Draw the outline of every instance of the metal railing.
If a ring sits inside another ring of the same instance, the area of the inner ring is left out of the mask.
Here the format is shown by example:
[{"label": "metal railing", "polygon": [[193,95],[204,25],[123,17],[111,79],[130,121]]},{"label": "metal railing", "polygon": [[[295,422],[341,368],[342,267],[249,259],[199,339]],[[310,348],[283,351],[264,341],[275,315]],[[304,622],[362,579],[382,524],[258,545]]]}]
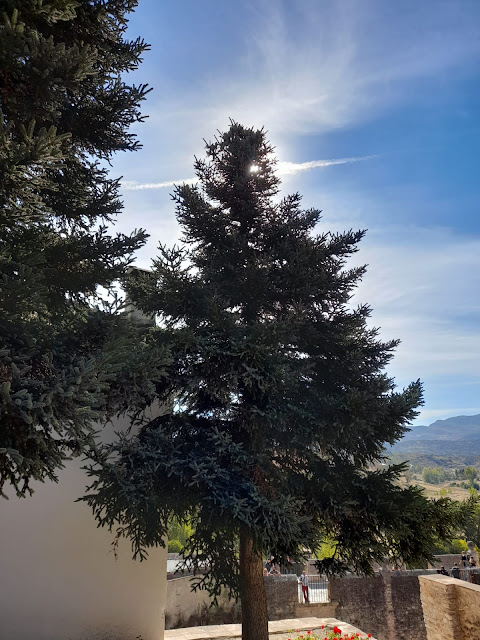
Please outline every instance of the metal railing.
[{"label": "metal railing", "polygon": [[[449,577],[453,577],[468,582],[475,583],[479,579],[475,577],[478,572],[476,571],[476,567],[458,567],[456,571],[454,568],[447,568],[445,575]],[[437,568],[437,573],[442,573],[438,570]]]},{"label": "metal railing", "polygon": [[[328,590],[328,581],[326,577],[321,575],[308,575],[308,603],[325,603],[330,601]],[[299,603],[305,603],[305,599],[303,593],[302,586],[299,582],[298,589],[298,595]]]},{"label": "metal railing", "polygon": [[[473,574],[472,572],[472,568],[468,567],[466,568],[460,568],[460,579],[469,582],[474,582]],[[452,574],[451,569],[449,572],[451,576]]]}]

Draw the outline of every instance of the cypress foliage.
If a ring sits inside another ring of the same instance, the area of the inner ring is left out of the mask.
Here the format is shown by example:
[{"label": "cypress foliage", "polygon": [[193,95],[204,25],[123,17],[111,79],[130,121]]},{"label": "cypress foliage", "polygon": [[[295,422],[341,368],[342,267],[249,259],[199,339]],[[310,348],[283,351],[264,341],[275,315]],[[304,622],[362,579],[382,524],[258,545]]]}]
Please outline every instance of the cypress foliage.
[{"label": "cypress foliage", "polygon": [[[132,388],[130,372],[123,359],[127,345],[113,344],[123,322],[99,297],[99,285],[109,291],[113,281],[123,276],[135,250],[144,244],[147,235],[141,230],[128,235],[110,233],[107,227],[122,209],[118,179],[110,178],[106,167],[114,152],[136,150],[139,144],[128,128],[143,119],[139,107],[149,89],[145,86],[130,86],[123,81],[123,73],[136,69],[147,46],[141,39],[129,41],[124,38],[128,15],[138,3],[133,0],[0,0],[0,496],[4,486],[12,485],[20,496],[30,491],[29,480],[56,479],[55,472],[70,454],[78,454],[91,444],[91,423],[122,408],[142,403],[141,394],[148,395],[152,388]],[[141,366],[131,357],[132,370]]]},{"label": "cypress foliage", "polygon": [[178,186],[174,196],[178,220],[185,236],[182,246],[170,249],[162,245],[152,273],[129,283],[130,295],[145,312],[158,314],[162,320],[157,339],[171,344],[172,362],[168,369],[168,381],[159,402],[175,397],[174,410],[146,424],[139,433],[104,448],[89,471],[94,480],[86,499],[100,523],[131,539],[134,553],[144,559],[149,546],[161,544],[169,516],[189,517],[194,530],[186,544],[186,562],[208,568],[197,584],[217,595],[224,584],[242,597],[243,638],[267,638],[266,613],[262,574],[262,555],[273,555],[279,564],[291,558],[301,560],[306,550],[316,550],[324,540],[334,540],[334,555],[318,564],[326,573],[371,572],[372,561],[382,561],[385,555],[411,563],[428,556],[433,538],[449,536],[462,518],[459,507],[447,499],[428,501],[417,487],[401,488],[397,482],[403,466],[376,469],[375,463],[383,459],[384,445],[400,439],[423,399],[419,380],[398,392],[385,370],[398,341],[380,341],[377,330],[368,327],[369,306],[350,307],[349,301],[366,268],[347,268],[347,260],[356,250],[365,232],[315,233],[320,211],[302,209],[298,193],[280,200],[273,151],[263,130],[251,130],[233,122],[229,130],[206,146],[206,158],[194,161],[198,184]]}]

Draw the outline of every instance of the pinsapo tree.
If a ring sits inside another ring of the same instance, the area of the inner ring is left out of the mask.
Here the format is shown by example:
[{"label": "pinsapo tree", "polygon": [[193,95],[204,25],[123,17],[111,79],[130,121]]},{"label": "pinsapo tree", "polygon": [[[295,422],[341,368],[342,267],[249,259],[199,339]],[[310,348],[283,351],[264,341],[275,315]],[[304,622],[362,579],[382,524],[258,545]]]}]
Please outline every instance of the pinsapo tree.
[{"label": "pinsapo tree", "polygon": [[124,275],[134,253],[146,240],[145,231],[113,235],[107,228],[123,207],[119,194],[119,179],[110,177],[106,167],[114,152],[135,150],[140,145],[128,128],[143,119],[139,108],[149,89],[124,83],[123,74],[137,67],[147,46],[141,38],[130,42],[125,36],[128,15],[138,3],[133,0],[0,0],[0,489],[10,487],[23,497],[31,490],[30,480],[56,479],[56,471],[68,456],[79,454],[92,443],[92,423],[125,408],[147,403],[152,379],[142,381],[141,340],[135,356],[126,341],[119,341],[120,328],[132,331],[110,305],[103,306],[99,286],[108,291],[112,283]]},{"label": "pinsapo tree", "polygon": [[207,572],[198,577],[197,587],[206,587],[215,595],[225,586],[241,596],[243,640],[268,640],[268,631],[262,555],[273,555],[277,563],[302,559],[306,550],[315,550],[325,541],[333,542],[333,555],[318,562],[321,570],[332,574],[348,570],[370,573],[372,561],[383,561],[385,555],[408,562],[428,556],[433,538],[450,536],[462,517],[461,509],[447,499],[428,501],[417,487],[401,488],[397,481],[403,469],[402,464],[374,470],[374,463],[382,459],[385,444],[400,439],[423,399],[420,381],[398,392],[385,370],[398,341],[380,341],[377,330],[368,327],[369,306],[350,306],[351,295],[366,268],[347,268],[346,259],[356,251],[364,231],[318,232],[319,210],[302,210],[298,193],[278,200],[279,186],[272,149],[263,130],[248,129],[232,121],[230,128],[206,146],[206,158],[194,161],[198,184],[178,186],[174,194],[177,216],[185,237],[180,247],[161,247],[152,271],[128,286],[129,293],[143,312],[158,315],[157,340],[170,345],[172,362],[167,368],[168,382],[158,400],[166,404],[173,398],[172,410],[146,424],[136,436],[122,436],[118,442],[103,448],[89,470],[93,482],[85,498],[100,523],[131,539],[134,553],[144,559],[150,546],[161,544],[170,516],[188,517],[193,529],[184,549],[185,561]]}]

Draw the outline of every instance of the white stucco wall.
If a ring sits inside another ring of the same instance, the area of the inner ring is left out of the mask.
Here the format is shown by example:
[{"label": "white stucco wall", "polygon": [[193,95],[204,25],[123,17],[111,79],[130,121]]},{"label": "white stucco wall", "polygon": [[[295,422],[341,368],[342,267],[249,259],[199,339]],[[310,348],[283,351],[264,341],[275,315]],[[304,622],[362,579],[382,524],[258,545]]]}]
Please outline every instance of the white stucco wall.
[{"label": "white stucco wall", "polygon": [[168,581],[165,611],[167,618],[167,628],[174,628],[186,626],[196,626],[200,624],[212,624],[212,622],[202,622],[202,613],[208,610],[211,615],[216,613],[219,608],[226,611],[230,610],[235,605],[235,601],[228,598],[225,590],[217,599],[218,605],[212,610],[210,607],[212,599],[206,590],[200,590],[192,591],[191,587],[192,585],[191,578],[187,577],[182,577],[169,580]]},{"label": "white stucco wall", "polygon": [[[166,549],[153,549],[145,562],[132,561],[129,542],[121,541],[117,562],[111,550],[112,534],[103,529],[98,529],[89,508],[84,503],[75,503],[75,499],[84,494],[88,479],[80,468],[83,463],[74,460],[59,475],[59,483],[36,484],[34,496],[25,499],[13,498],[0,501],[0,640],[136,640],[163,640],[166,591]],[[115,424],[116,431],[124,425],[120,422]]]}]

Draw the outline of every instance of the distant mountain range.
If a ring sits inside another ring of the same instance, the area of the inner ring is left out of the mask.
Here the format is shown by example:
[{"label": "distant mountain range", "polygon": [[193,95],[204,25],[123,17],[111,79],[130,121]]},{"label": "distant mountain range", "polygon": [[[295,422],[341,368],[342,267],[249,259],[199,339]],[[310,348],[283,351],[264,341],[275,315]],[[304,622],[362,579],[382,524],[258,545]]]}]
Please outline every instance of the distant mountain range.
[{"label": "distant mountain range", "polygon": [[394,452],[404,452],[408,451],[452,454],[461,451],[472,454],[480,452],[480,414],[472,416],[458,416],[436,421],[429,425],[414,426],[402,439],[390,449]]}]

